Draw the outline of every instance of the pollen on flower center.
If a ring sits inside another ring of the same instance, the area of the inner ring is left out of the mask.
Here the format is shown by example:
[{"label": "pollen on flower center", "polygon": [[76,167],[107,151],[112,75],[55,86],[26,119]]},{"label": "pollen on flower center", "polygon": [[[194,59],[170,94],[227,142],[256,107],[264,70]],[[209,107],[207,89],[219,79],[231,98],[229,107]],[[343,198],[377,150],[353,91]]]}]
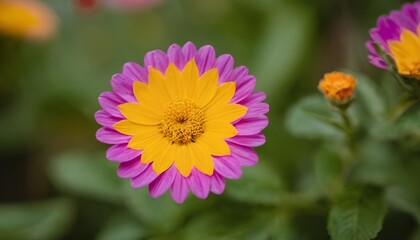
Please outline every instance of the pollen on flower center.
[{"label": "pollen on flower center", "polygon": [[204,124],[205,122],[204,111],[191,100],[192,99],[187,98],[181,99],[177,98],[170,102],[169,102],[164,111],[164,113],[160,127],[161,127],[161,131],[164,137],[168,138],[172,143],[183,144],[194,142],[200,135],[204,133]]}]

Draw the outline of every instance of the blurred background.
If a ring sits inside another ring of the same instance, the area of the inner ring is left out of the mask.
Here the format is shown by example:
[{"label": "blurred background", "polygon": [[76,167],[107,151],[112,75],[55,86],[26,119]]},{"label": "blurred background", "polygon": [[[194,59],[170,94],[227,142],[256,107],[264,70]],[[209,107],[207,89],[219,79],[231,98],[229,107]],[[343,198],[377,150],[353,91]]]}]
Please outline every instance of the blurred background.
[{"label": "blurred background", "polygon": [[[138,5],[127,5],[129,1],[69,0],[47,0],[43,1],[56,16],[54,33],[41,41],[11,35],[0,31],[0,239],[238,239],[329,239],[326,227],[327,209],[322,207],[313,207],[311,202],[323,202],[314,183],[313,159],[320,142],[292,137],[285,124],[285,116],[291,105],[305,95],[317,93],[317,85],[324,72],[348,68],[360,71],[376,80],[386,75],[368,63],[364,43],[369,38],[368,30],[375,26],[377,17],[401,6],[406,1],[324,0],[177,0],[143,1]],[[133,61],[142,64],[144,53],[154,49],[166,50],[172,42],[181,45],[191,40],[198,46],[212,44],[218,54],[229,53],[235,57],[235,66],[246,65],[257,78],[257,89],[266,92],[270,106],[270,124],[265,131],[268,143],[257,149],[261,159],[257,166],[245,170],[241,179],[227,182],[226,191],[222,196],[212,195],[205,201],[191,197],[182,205],[175,204],[166,193],[163,198],[155,200],[148,196],[147,189],[131,190],[128,181],[119,179],[116,174],[117,164],[105,160],[106,146],[95,139],[95,132],[99,127],[92,115],[100,109],[97,99],[100,93],[111,89],[109,82],[113,73],[120,72],[124,62]],[[383,228],[377,239],[414,239],[417,225],[414,217],[401,211],[389,210]]]}]

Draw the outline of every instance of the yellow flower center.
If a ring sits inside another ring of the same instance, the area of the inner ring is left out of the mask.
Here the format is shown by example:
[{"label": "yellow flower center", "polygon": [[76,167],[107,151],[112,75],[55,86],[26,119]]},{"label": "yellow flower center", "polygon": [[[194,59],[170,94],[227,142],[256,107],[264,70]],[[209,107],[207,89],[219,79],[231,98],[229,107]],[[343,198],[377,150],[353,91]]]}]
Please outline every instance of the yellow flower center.
[{"label": "yellow flower center", "polygon": [[195,141],[197,137],[204,133],[204,125],[205,121],[204,115],[204,111],[197,106],[192,100],[188,98],[180,99],[176,98],[176,99],[170,102],[165,108],[161,125],[161,128],[163,136],[169,139],[172,143],[183,144],[190,143]]},{"label": "yellow flower center", "polygon": [[400,41],[389,41],[388,43],[390,48],[391,54],[395,61],[399,74],[415,78],[420,80],[420,34],[419,29],[420,31],[420,24],[418,28],[418,33],[417,35],[412,32],[408,30],[403,30],[400,37]]}]

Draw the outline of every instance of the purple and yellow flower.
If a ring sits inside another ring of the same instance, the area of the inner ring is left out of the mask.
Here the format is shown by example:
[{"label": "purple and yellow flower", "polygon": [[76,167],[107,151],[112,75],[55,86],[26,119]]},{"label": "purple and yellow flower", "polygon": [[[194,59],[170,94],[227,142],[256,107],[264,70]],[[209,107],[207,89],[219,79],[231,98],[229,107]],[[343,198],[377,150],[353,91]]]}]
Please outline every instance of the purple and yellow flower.
[{"label": "purple and yellow flower", "polygon": [[261,131],[268,125],[268,119],[264,114],[269,111],[269,106],[262,101],[267,97],[261,92],[254,92],[256,81],[255,77],[248,74],[248,69],[243,66],[235,67],[232,55],[225,54],[216,58],[215,50],[210,46],[204,46],[197,50],[194,44],[188,42],[182,47],[175,44],[170,46],[166,53],[157,49],[146,54],[144,60],[144,67],[132,62],[124,64],[121,74],[115,74],[111,81],[113,91],[102,93],[99,98],[99,102],[103,109],[95,114],[96,121],[104,127],[97,131],[97,139],[101,142],[114,145],[107,150],[106,156],[110,161],[121,162],[117,172],[121,178],[130,178],[132,188],[138,188],[148,185],[151,196],[157,198],[169,189],[174,200],[179,203],[183,202],[190,191],[199,198],[205,199],[210,191],[220,195],[225,189],[225,179],[238,179],[241,175],[243,166],[254,166],[259,159],[253,148],[261,145],[266,141]]},{"label": "purple and yellow flower", "polygon": [[0,0],[0,34],[7,35],[13,37],[39,41],[47,39],[53,36],[56,32],[57,18],[54,12],[46,5],[43,2],[35,0]]},{"label": "purple and yellow flower", "polygon": [[386,54],[388,54],[395,62],[399,74],[405,76],[411,77],[419,79],[420,77],[420,2],[413,3],[405,3],[400,11],[392,11],[388,16],[381,16],[378,20],[377,27],[370,30],[371,40],[367,42],[367,46],[370,52],[369,61],[376,66],[383,69],[389,69],[391,68],[375,49],[374,47],[374,43],[378,44]]}]

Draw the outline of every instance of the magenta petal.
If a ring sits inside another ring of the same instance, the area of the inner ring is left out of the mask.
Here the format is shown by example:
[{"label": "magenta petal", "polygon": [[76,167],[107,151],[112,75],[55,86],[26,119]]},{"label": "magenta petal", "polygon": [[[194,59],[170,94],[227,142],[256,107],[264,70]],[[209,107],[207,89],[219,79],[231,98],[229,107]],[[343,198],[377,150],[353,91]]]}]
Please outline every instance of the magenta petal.
[{"label": "magenta petal", "polygon": [[176,167],[173,164],[168,170],[161,174],[160,174],[158,178],[149,185],[149,191],[150,195],[154,198],[156,198],[160,196],[165,193],[172,184],[173,184],[177,171]]},{"label": "magenta petal", "polygon": [[[415,23],[419,23],[420,21],[420,14],[418,8],[419,10],[419,2],[414,3],[416,4],[404,4],[402,8],[402,13],[407,16]],[[417,3],[417,7],[416,5]]]},{"label": "magenta petal", "polygon": [[237,160],[238,160],[241,166],[254,166],[258,161],[258,156],[254,149],[250,147],[243,146],[232,143],[228,143],[231,150],[231,156]]},{"label": "magenta petal", "polygon": [[211,186],[210,190],[214,193],[217,194],[221,194],[224,192],[225,188],[225,179],[217,173],[213,173],[215,174],[211,176]]},{"label": "magenta petal", "polygon": [[184,46],[183,45],[182,52],[185,58],[185,61],[188,62],[192,59],[193,59],[196,53],[196,49],[195,45],[191,42],[187,42]]},{"label": "magenta petal", "polygon": [[187,179],[188,184],[193,194],[197,196],[199,198],[203,199],[207,198],[208,195],[210,190],[210,180],[209,176],[203,174],[197,170],[193,169],[190,175]]},{"label": "magenta petal", "polygon": [[379,55],[376,51],[375,47],[374,46],[374,42],[372,41],[367,41],[365,44],[366,48],[368,49],[370,54],[371,54],[371,56],[379,57]]},{"label": "magenta petal", "polygon": [[236,82],[236,89],[235,94],[231,101],[232,103],[236,103],[242,100],[248,96],[252,93],[256,85],[256,80],[254,76],[250,75]]},{"label": "magenta petal", "polygon": [[121,121],[122,119],[113,116],[107,112],[103,110],[100,110],[96,112],[94,116],[97,123],[104,127],[112,128],[115,123]]},{"label": "magenta petal", "polygon": [[232,56],[228,54],[223,54],[216,59],[214,66],[218,69],[219,79],[219,84],[229,81],[231,81],[228,77],[230,76],[234,66],[234,60]]},{"label": "magenta petal", "polygon": [[233,81],[236,82],[245,77],[248,75],[248,68],[247,68],[244,66],[240,66],[236,68],[235,68],[228,77],[229,81]]},{"label": "magenta petal", "polygon": [[213,67],[216,59],[216,55],[215,51],[213,47],[209,45],[207,45],[200,48],[195,55],[195,59],[200,75],[207,71]]},{"label": "magenta petal", "polygon": [[140,188],[145,186],[149,184],[155,180],[159,175],[155,173],[150,163],[147,168],[137,176],[131,179],[131,186],[134,188]]},{"label": "magenta petal", "polygon": [[259,103],[266,99],[266,94],[262,92],[254,92],[247,97],[241,101],[240,100],[240,104],[245,105],[249,105],[255,103]]},{"label": "magenta petal", "polygon": [[149,67],[152,67],[158,69],[160,72],[165,73],[169,63],[168,57],[167,56],[163,51],[159,50],[154,50],[147,53],[144,58],[144,64],[147,69],[149,69]]},{"label": "magenta petal", "polygon": [[112,129],[103,127],[98,130],[97,129],[96,136],[97,140],[104,143],[109,144],[117,144],[128,143],[131,138],[131,136],[124,135]]},{"label": "magenta petal", "polygon": [[222,176],[229,179],[239,179],[242,174],[242,170],[239,161],[234,158],[230,156],[225,156],[221,157],[213,157],[215,170],[218,173]]},{"label": "magenta petal", "polygon": [[411,31],[414,33],[417,33],[417,24],[419,24],[415,22],[407,15],[406,14],[399,11],[392,11],[390,14],[390,18],[394,20],[401,28],[410,30]]},{"label": "magenta petal", "polygon": [[238,136],[238,135],[232,138],[226,139],[226,141],[244,146],[253,147],[255,147],[260,146],[264,144],[266,140],[264,135],[261,133],[259,133],[259,134],[247,136]]},{"label": "magenta petal", "polygon": [[134,159],[126,162],[122,162],[119,166],[117,171],[117,175],[122,178],[131,178],[135,177],[145,170],[147,168],[148,164],[142,164],[139,157],[135,157]]},{"label": "magenta petal", "polygon": [[132,62],[127,62],[129,63],[124,64],[122,72],[124,75],[130,78],[135,81],[140,81],[146,83],[148,82],[148,72],[143,67],[136,63]]},{"label": "magenta petal", "polygon": [[131,160],[139,156],[142,152],[143,151],[135,150],[131,149],[127,147],[127,144],[117,144],[119,145],[114,145],[107,149],[106,156],[109,160],[117,162],[126,162]]},{"label": "magenta petal", "polygon": [[170,189],[170,193],[175,202],[180,203],[184,202],[188,194],[189,190],[187,180],[181,174],[177,173],[175,176],[173,183]]},{"label": "magenta petal", "polygon": [[248,118],[242,118],[239,122],[234,125],[238,132],[238,135],[251,135],[259,133],[267,126],[269,122],[268,118],[264,115],[260,115],[260,116]]},{"label": "magenta petal", "polygon": [[389,68],[385,61],[380,57],[378,57],[370,55],[369,57],[368,55],[368,59],[370,63],[378,67],[379,68],[386,70],[390,69]]},{"label": "magenta petal", "polygon": [[121,98],[128,102],[137,102],[136,98],[134,97],[133,88],[133,79],[129,78],[122,74],[115,74],[112,76],[111,85],[112,87],[114,92],[118,94]]},{"label": "magenta petal", "polygon": [[378,20],[378,27],[376,30],[376,35],[374,30],[373,30],[369,33],[375,38],[371,38],[376,41],[383,47],[388,51],[390,51],[386,43],[390,40],[399,40],[401,31],[402,30],[400,26],[392,19],[386,16],[380,16]]},{"label": "magenta petal", "polygon": [[378,29],[376,28],[374,28],[370,30],[369,33],[370,36],[373,41],[378,44],[387,52],[389,51],[387,45],[386,41],[385,41],[379,33]]},{"label": "magenta petal", "polygon": [[264,114],[266,114],[269,110],[269,106],[267,103],[261,102],[263,103],[257,103],[246,105],[245,105],[248,109],[246,114],[245,114],[244,118],[249,118],[258,117]]},{"label": "magenta petal", "polygon": [[124,102],[118,95],[113,92],[105,92],[101,94],[98,99],[99,103],[103,109],[109,113],[113,116],[120,118],[124,118],[117,107],[120,104]]},{"label": "magenta petal", "polygon": [[179,70],[183,70],[184,66],[185,66],[186,62],[185,58],[182,52],[182,48],[178,45],[176,44],[172,44],[168,49],[167,54],[170,62],[174,64]]}]

